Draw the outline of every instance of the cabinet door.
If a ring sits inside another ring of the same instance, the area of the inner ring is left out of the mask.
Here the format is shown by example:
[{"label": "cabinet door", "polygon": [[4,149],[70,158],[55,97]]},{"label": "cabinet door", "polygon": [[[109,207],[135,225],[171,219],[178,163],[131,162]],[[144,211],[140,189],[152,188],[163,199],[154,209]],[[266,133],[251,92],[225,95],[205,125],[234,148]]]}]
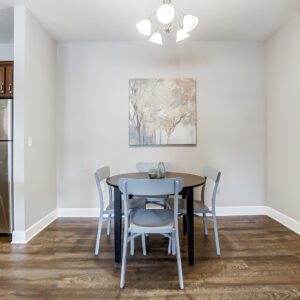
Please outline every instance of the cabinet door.
[{"label": "cabinet door", "polygon": [[5,66],[1,65],[0,66],[0,95],[6,94],[5,93]]},{"label": "cabinet door", "polygon": [[13,95],[13,65],[11,64],[9,65],[7,65],[6,68],[5,73],[7,74],[5,75],[6,81],[5,79],[6,83],[6,94],[9,95]]}]

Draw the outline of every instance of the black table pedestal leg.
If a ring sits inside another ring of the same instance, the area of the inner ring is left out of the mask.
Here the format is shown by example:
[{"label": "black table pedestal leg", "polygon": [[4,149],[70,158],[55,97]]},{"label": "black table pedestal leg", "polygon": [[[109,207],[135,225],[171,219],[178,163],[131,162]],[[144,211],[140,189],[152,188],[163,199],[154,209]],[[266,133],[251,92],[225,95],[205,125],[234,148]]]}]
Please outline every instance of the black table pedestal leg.
[{"label": "black table pedestal leg", "polygon": [[[187,231],[187,220],[186,215],[183,215],[182,223],[183,227],[183,234],[186,235]],[[186,189],[183,189],[180,194],[181,196],[182,194],[182,198],[185,199],[186,199],[187,192]]]},{"label": "black table pedestal leg", "polygon": [[121,198],[121,193],[119,189],[120,188],[114,188],[114,229],[115,257],[115,262],[120,263],[121,261],[121,232],[122,228],[121,211],[121,205],[122,207]]},{"label": "black table pedestal leg", "polygon": [[194,202],[193,192],[193,188],[189,188],[187,191],[186,201],[187,213],[187,225],[188,245],[188,259],[189,265],[194,265],[194,205],[193,200]]},{"label": "black table pedestal leg", "polygon": [[187,231],[187,220],[186,215],[183,215],[183,220],[182,218],[183,226],[183,234],[186,235]]}]

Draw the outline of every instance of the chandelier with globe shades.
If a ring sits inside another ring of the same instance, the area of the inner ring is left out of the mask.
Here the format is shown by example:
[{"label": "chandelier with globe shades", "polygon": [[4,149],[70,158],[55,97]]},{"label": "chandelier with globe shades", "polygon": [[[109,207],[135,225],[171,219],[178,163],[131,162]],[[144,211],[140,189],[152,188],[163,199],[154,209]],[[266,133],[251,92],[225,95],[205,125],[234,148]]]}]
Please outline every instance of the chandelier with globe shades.
[{"label": "chandelier with globe shades", "polygon": [[[171,0],[163,0],[163,4],[157,9],[156,13],[153,13],[151,17],[146,19],[142,20],[136,24],[137,30],[142,34],[150,37],[149,41],[156,44],[162,45],[163,43],[162,33],[169,33],[174,30],[177,30],[176,37],[176,43],[184,40],[190,36],[190,32],[195,29],[198,23],[198,17],[186,14],[180,11],[176,11],[171,4]],[[158,23],[154,31],[153,29],[156,21],[154,17],[155,15]]]}]

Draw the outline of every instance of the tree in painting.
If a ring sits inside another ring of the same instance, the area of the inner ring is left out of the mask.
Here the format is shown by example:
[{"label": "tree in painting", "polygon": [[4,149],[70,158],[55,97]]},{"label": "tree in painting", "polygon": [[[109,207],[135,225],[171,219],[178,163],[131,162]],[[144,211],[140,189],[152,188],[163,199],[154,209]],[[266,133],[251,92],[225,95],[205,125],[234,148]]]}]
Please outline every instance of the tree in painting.
[{"label": "tree in painting", "polygon": [[186,78],[180,79],[131,79],[129,82],[129,131],[130,145],[159,145],[196,144],[196,91],[195,80]]}]

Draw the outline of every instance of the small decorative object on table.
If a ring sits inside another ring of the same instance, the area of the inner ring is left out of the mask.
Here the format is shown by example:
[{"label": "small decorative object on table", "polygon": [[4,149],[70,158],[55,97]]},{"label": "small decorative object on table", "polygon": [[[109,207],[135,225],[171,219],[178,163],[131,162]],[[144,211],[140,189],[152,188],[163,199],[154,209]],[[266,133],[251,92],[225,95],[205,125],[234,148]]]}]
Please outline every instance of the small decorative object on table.
[{"label": "small decorative object on table", "polygon": [[157,168],[152,168],[148,171],[148,175],[150,179],[157,179],[164,178],[165,176],[165,166],[163,162],[159,162]]},{"label": "small decorative object on table", "polygon": [[158,165],[158,178],[164,178],[165,176],[165,172],[166,172],[164,163],[163,162],[159,162]]},{"label": "small decorative object on table", "polygon": [[153,179],[157,178],[157,170],[154,168],[152,168],[148,171],[148,175],[150,179]]}]

